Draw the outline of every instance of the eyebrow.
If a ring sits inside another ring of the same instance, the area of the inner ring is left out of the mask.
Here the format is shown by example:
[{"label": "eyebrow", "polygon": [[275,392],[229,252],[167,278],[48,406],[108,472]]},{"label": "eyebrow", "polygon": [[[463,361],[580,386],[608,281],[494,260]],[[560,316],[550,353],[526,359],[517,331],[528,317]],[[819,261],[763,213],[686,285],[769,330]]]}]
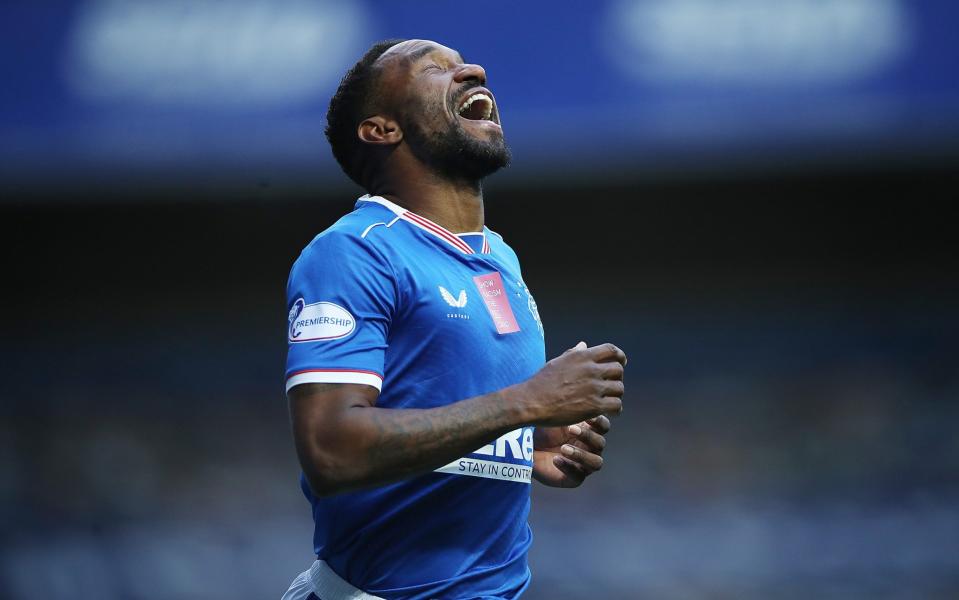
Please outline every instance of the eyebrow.
[{"label": "eyebrow", "polygon": [[437,49],[437,47],[433,45],[426,45],[413,52],[408,55],[411,61],[415,61],[429,53]]},{"label": "eyebrow", "polygon": [[[439,49],[439,47],[431,44],[424,46],[413,52],[408,55],[410,61],[414,62],[419,59],[428,54]],[[460,63],[465,63],[465,59],[457,52],[455,54],[459,59]]]}]

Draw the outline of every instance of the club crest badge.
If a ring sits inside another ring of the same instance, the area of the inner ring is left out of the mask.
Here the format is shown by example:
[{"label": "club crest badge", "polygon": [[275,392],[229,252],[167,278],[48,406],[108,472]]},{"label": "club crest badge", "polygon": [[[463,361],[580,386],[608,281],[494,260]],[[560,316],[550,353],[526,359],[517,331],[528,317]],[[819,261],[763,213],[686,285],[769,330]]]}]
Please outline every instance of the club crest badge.
[{"label": "club crest badge", "polygon": [[524,290],[527,296],[527,306],[533,318],[537,325],[541,334],[545,339],[545,330],[539,313],[537,304],[529,289],[522,280],[518,280],[517,283],[520,288]]}]

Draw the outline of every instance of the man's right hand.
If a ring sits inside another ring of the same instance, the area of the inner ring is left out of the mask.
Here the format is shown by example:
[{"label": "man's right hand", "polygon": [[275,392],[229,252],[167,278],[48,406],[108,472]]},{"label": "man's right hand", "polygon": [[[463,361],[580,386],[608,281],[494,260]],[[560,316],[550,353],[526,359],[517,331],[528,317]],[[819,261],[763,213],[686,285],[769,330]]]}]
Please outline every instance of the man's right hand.
[{"label": "man's right hand", "polygon": [[588,348],[583,341],[576,346],[550,361],[533,377],[520,385],[522,400],[529,412],[531,424],[542,426],[559,426],[573,424],[601,415],[617,415],[622,412],[623,380],[626,357],[622,350],[610,343]]}]

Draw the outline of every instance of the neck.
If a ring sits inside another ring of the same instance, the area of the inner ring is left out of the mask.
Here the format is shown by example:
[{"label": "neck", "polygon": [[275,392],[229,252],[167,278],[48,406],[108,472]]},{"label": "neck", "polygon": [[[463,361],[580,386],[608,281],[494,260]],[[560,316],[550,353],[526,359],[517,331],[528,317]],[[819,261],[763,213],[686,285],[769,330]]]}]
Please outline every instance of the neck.
[{"label": "neck", "polygon": [[451,180],[442,178],[430,172],[423,172],[413,176],[386,178],[374,187],[374,195],[379,195],[440,225],[454,233],[476,232],[484,230],[484,208],[482,187],[479,181]]}]

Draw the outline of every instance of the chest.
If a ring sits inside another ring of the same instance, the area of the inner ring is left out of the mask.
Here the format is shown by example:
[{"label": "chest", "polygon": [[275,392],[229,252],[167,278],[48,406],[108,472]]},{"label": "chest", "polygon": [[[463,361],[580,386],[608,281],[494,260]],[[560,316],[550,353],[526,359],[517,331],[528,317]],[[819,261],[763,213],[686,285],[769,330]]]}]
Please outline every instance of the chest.
[{"label": "chest", "polygon": [[545,333],[534,297],[522,278],[519,269],[507,264],[485,260],[463,264],[459,263],[421,266],[412,273],[407,285],[409,302],[407,306],[406,319],[420,328],[434,330],[453,341],[463,340],[517,342],[528,340],[542,342]]},{"label": "chest", "polygon": [[465,259],[407,264],[401,276],[403,302],[393,324],[390,347],[407,355],[416,354],[418,364],[427,368],[420,372],[425,376],[437,376],[455,371],[477,374],[481,381],[505,385],[527,378],[541,368],[545,361],[544,330],[536,302],[531,291],[523,280],[518,265],[488,257],[473,257]]}]

